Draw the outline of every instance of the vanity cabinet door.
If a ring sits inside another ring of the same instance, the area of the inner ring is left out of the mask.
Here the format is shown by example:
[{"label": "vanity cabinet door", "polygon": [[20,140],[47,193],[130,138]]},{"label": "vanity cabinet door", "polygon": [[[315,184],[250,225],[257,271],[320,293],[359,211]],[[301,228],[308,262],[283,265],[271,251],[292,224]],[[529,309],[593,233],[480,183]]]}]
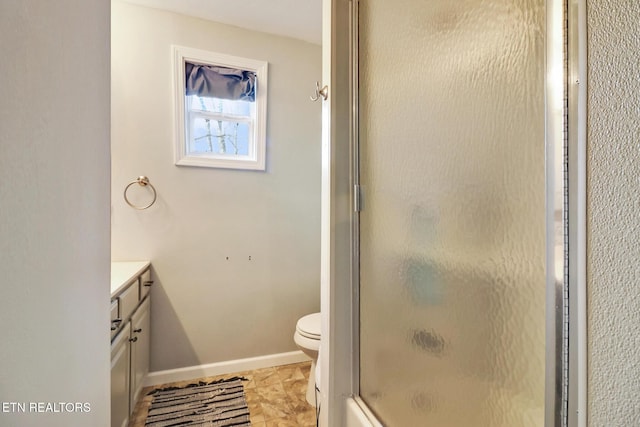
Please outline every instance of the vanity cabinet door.
[{"label": "vanity cabinet door", "polygon": [[128,422],[129,415],[130,381],[130,329],[129,324],[126,324],[111,343],[111,427],[126,427]]},{"label": "vanity cabinet door", "polygon": [[149,371],[150,332],[150,299],[148,296],[141,304],[132,317],[131,322],[131,396],[130,411],[133,412],[137,400],[142,389],[144,379]]}]

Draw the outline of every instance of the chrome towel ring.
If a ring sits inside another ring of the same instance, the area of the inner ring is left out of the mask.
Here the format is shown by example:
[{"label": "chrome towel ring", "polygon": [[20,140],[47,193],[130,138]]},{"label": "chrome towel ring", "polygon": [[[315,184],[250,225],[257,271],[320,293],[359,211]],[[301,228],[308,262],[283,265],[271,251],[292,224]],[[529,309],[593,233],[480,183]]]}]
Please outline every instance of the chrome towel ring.
[{"label": "chrome towel ring", "polygon": [[[140,176],[134,181],[133,181],[126,186],[124,190],[124,198],[127,204],[133,208],[139,210],[143,210],[148,208],[154,204],[157,197],[157,193],[154,187],[146,176]],[[127,191],[132,185],[136,183],[143,187],[148,186],[151,188],[153,194],[153,198],[149,204],[142,206],[136,206],[130,202],[127,196]]]}]

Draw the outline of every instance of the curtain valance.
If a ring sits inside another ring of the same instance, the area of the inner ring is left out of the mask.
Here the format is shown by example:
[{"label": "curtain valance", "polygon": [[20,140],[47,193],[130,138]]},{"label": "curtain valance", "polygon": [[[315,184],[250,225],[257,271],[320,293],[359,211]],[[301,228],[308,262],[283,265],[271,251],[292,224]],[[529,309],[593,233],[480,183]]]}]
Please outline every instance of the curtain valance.
[{"label": "curtain valance", "polygon": [[233,100],[255,101],[256,73],[252,71],[222,67],[213,65],[202,65],[185,62],[185,71],[186,95],[197,95],[203,97],[212,97]]}]

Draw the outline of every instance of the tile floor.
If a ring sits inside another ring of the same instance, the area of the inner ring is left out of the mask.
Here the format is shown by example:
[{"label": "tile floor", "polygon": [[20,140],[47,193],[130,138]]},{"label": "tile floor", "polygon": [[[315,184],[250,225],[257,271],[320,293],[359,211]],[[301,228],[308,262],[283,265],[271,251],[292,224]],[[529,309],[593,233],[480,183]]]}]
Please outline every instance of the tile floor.
[{"label": "tile floor", "polygon": [[[316,409],[307,403],[305,397],[308,377],[310,369],[310,362],[303,363],[294,364],[205,378],[194,380],[160,385],[155,388],[161,388],[169,386],[183,386],[199,380],[204,381],[211,381],[222,378],[229,378],[235,376],[242,376],[249,381],[243,382],[247,401],[250,413],[250,419],[253,427],[316,427]],[[130,420],[129,427],[143,427],[152,398],[146,394],[155,387],[149,387],[143,390],[141,397]]]}]

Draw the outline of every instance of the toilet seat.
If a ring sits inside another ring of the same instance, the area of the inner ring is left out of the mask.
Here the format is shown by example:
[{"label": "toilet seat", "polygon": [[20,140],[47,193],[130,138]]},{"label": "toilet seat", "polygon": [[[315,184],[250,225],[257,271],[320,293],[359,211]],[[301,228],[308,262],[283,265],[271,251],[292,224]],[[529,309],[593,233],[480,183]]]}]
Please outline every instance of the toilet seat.
[{"label": "toilet seat", "polygon": [[321,326],[321,313],[314,313],[305,316],[299,319],[297,323],[296,328],[297,333],[304,337],[309,339],[320,340],[321,338],[320,332]]}]

